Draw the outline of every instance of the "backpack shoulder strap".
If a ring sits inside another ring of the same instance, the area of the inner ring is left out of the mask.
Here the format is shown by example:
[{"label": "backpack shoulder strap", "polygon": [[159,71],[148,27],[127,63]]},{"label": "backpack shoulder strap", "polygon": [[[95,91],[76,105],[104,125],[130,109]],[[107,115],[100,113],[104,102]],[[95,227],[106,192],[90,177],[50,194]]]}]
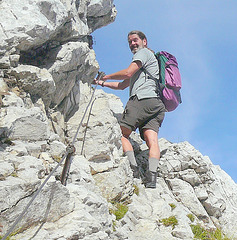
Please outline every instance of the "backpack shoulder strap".
[{"label": "backpack shoulder strap", "polygon": [[[156,78],[151,75],[150,72],[149,72],[144,68],[142,67],[139,69],[149,76],[149,78],[155,81],[158,91],[159,89],[159,93],[162,97],[162,90],[164,87],[165,86],[161,86],[160,82],[161,84],[160,75],[160,69],[159,70],[159,79]],[[160,65],[159,67],[160,68]]]},{"label": "backpack shoulder strap", "polygon": [[145,68],[141,67],[140,70],[144,72],[145,74],[149,75],[149,79],[150,78],[157,81],[157,78],[153,77]]}]

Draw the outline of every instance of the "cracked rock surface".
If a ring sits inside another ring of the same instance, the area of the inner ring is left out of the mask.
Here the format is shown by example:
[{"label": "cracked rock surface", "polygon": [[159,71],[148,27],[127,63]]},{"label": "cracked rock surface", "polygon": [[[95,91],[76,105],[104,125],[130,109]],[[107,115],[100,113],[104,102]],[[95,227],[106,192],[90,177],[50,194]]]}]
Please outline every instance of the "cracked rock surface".
[{"label": "cracked rock surface", "polygon": [[[99,70],[99,66],[93,49],[92,32],[114,21],[116,16],[116,10],[112,0],[47,0],[41,1],[37,0],[0,0],[0,160],[0,236],[5,235],[30,201],[33,195],[53,170],[53,174],[13,230],[15,240],[71,240],[75,239],[92,240],[164,240],[193,239],[192,225],[199,225],[207,229],[219,229],[231,239],[237,239],[237,185],[219,166],[215,166],[208,157],[204,156],[188,142],[172,143],[165,139],[159,139],[161,152],[156,189],[146,189],[140,179],[133,179],[132,172],[127,158],[122,155],[121,134],[118,122],[123,112],[123,107],[119,98],[111,94],[107,94],[101,90],[96,90],[90,107],[81,121],[95,88],[90,85]],[[135,132],[131,139],[141,171],[147,169],[148,149]],[[64,166],[58,164],[65,155],[68,145],[74,140],[75,149],[65,187],[60,180]]]}]

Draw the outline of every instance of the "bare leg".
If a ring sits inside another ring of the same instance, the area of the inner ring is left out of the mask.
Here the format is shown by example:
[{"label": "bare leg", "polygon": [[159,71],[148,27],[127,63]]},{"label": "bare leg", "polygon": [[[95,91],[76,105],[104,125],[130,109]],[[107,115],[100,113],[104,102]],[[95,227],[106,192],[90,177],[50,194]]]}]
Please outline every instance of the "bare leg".
[{"label": "bare leg", "polygon": [[122,137],[121,139],[123,150],[124,153],[128,151],[133,151],[133,148],[128,138],[129,138],[130,135],[132,131],[129,129],[125,127],[121,126],[120,126],[122,133]]},{"label": "bare leg", "polygon": [[140,177],[139,170],[139,166],[138,168],[134,153],[133,148],[128,138],[129,138],[130,135],[132,131],[129,129],[125,127],[121,126],[122,136],[121,140],[122,142],[123,151],[128,158],[128,159],[130,163],[131,168],[133,172],[133,176],[134,178],[138,178]]},{"label": "bare leg", "polygon": [[149,149],[149,158],[153,158],[160,159],[160,150],[158,142],[158,136],[157,132],[154,131],[150,129],[144,129],[144,138]]},{"label": "bare leg", "polygon": [[158,141],[158,134],[154,131],[150,129],[144,129],[143,135],[144,133],[144,138],[149,149],[148,170],[147,168],[145,176],[146,174],[145,186],[148,188],[156,188],[157,172],[158,163],[160,158],[160,151]]}]

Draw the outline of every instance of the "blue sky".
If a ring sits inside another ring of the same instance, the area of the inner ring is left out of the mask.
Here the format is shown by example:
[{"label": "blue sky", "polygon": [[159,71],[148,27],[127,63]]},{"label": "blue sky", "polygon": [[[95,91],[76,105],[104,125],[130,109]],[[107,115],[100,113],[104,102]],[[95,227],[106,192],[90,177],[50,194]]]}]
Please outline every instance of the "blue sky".
[{"label": "blue sky", "polygon": [[[237,103],[236,99],[237,93],[237,19],[237,0],[208,0],[204,1],[196,0],[115,0],[114,3],[118,12],[115,22],[94,32],[94,48],[101,70],[108,74],[128,67],[131,61],[132,56],[127,43],[127,33],[131,30],[142,30],[148,38],[148,46],[155,51],[165,50],[175,55],[178,61],[181,74],[183,87],[181,91],[183,103],[173,112],[167,113],[158,138],[162,137],[172,142],[178,142],[187,141],[203,154],[209,156],[214,165],[220,165],[237,183]],[[126,104],[128,97],[128,91],[118,91],[102,88],[107,92],[115,94],[121,98],[122,102]]]}]

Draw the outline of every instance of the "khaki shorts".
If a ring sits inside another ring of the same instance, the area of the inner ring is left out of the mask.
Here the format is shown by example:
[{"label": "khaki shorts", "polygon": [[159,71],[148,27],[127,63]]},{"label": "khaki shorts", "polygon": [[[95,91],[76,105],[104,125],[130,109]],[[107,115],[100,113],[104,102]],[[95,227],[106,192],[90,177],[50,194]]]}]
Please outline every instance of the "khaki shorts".
[{"label": "khaki shorts", "polygon": [[158,98],[149,98],[138,100],[136,96],[130,98],[124,110],[123,115],[120,121],[120,125],[134,131],[138,128],[139,128],[140,135],[143,140],[144,140],[143,131],[143,129],[149,129],[153,130],[158,133],[159,129],[160,128],[163,121],[165,114],[166,110],[164,105],[162,101]]}]

